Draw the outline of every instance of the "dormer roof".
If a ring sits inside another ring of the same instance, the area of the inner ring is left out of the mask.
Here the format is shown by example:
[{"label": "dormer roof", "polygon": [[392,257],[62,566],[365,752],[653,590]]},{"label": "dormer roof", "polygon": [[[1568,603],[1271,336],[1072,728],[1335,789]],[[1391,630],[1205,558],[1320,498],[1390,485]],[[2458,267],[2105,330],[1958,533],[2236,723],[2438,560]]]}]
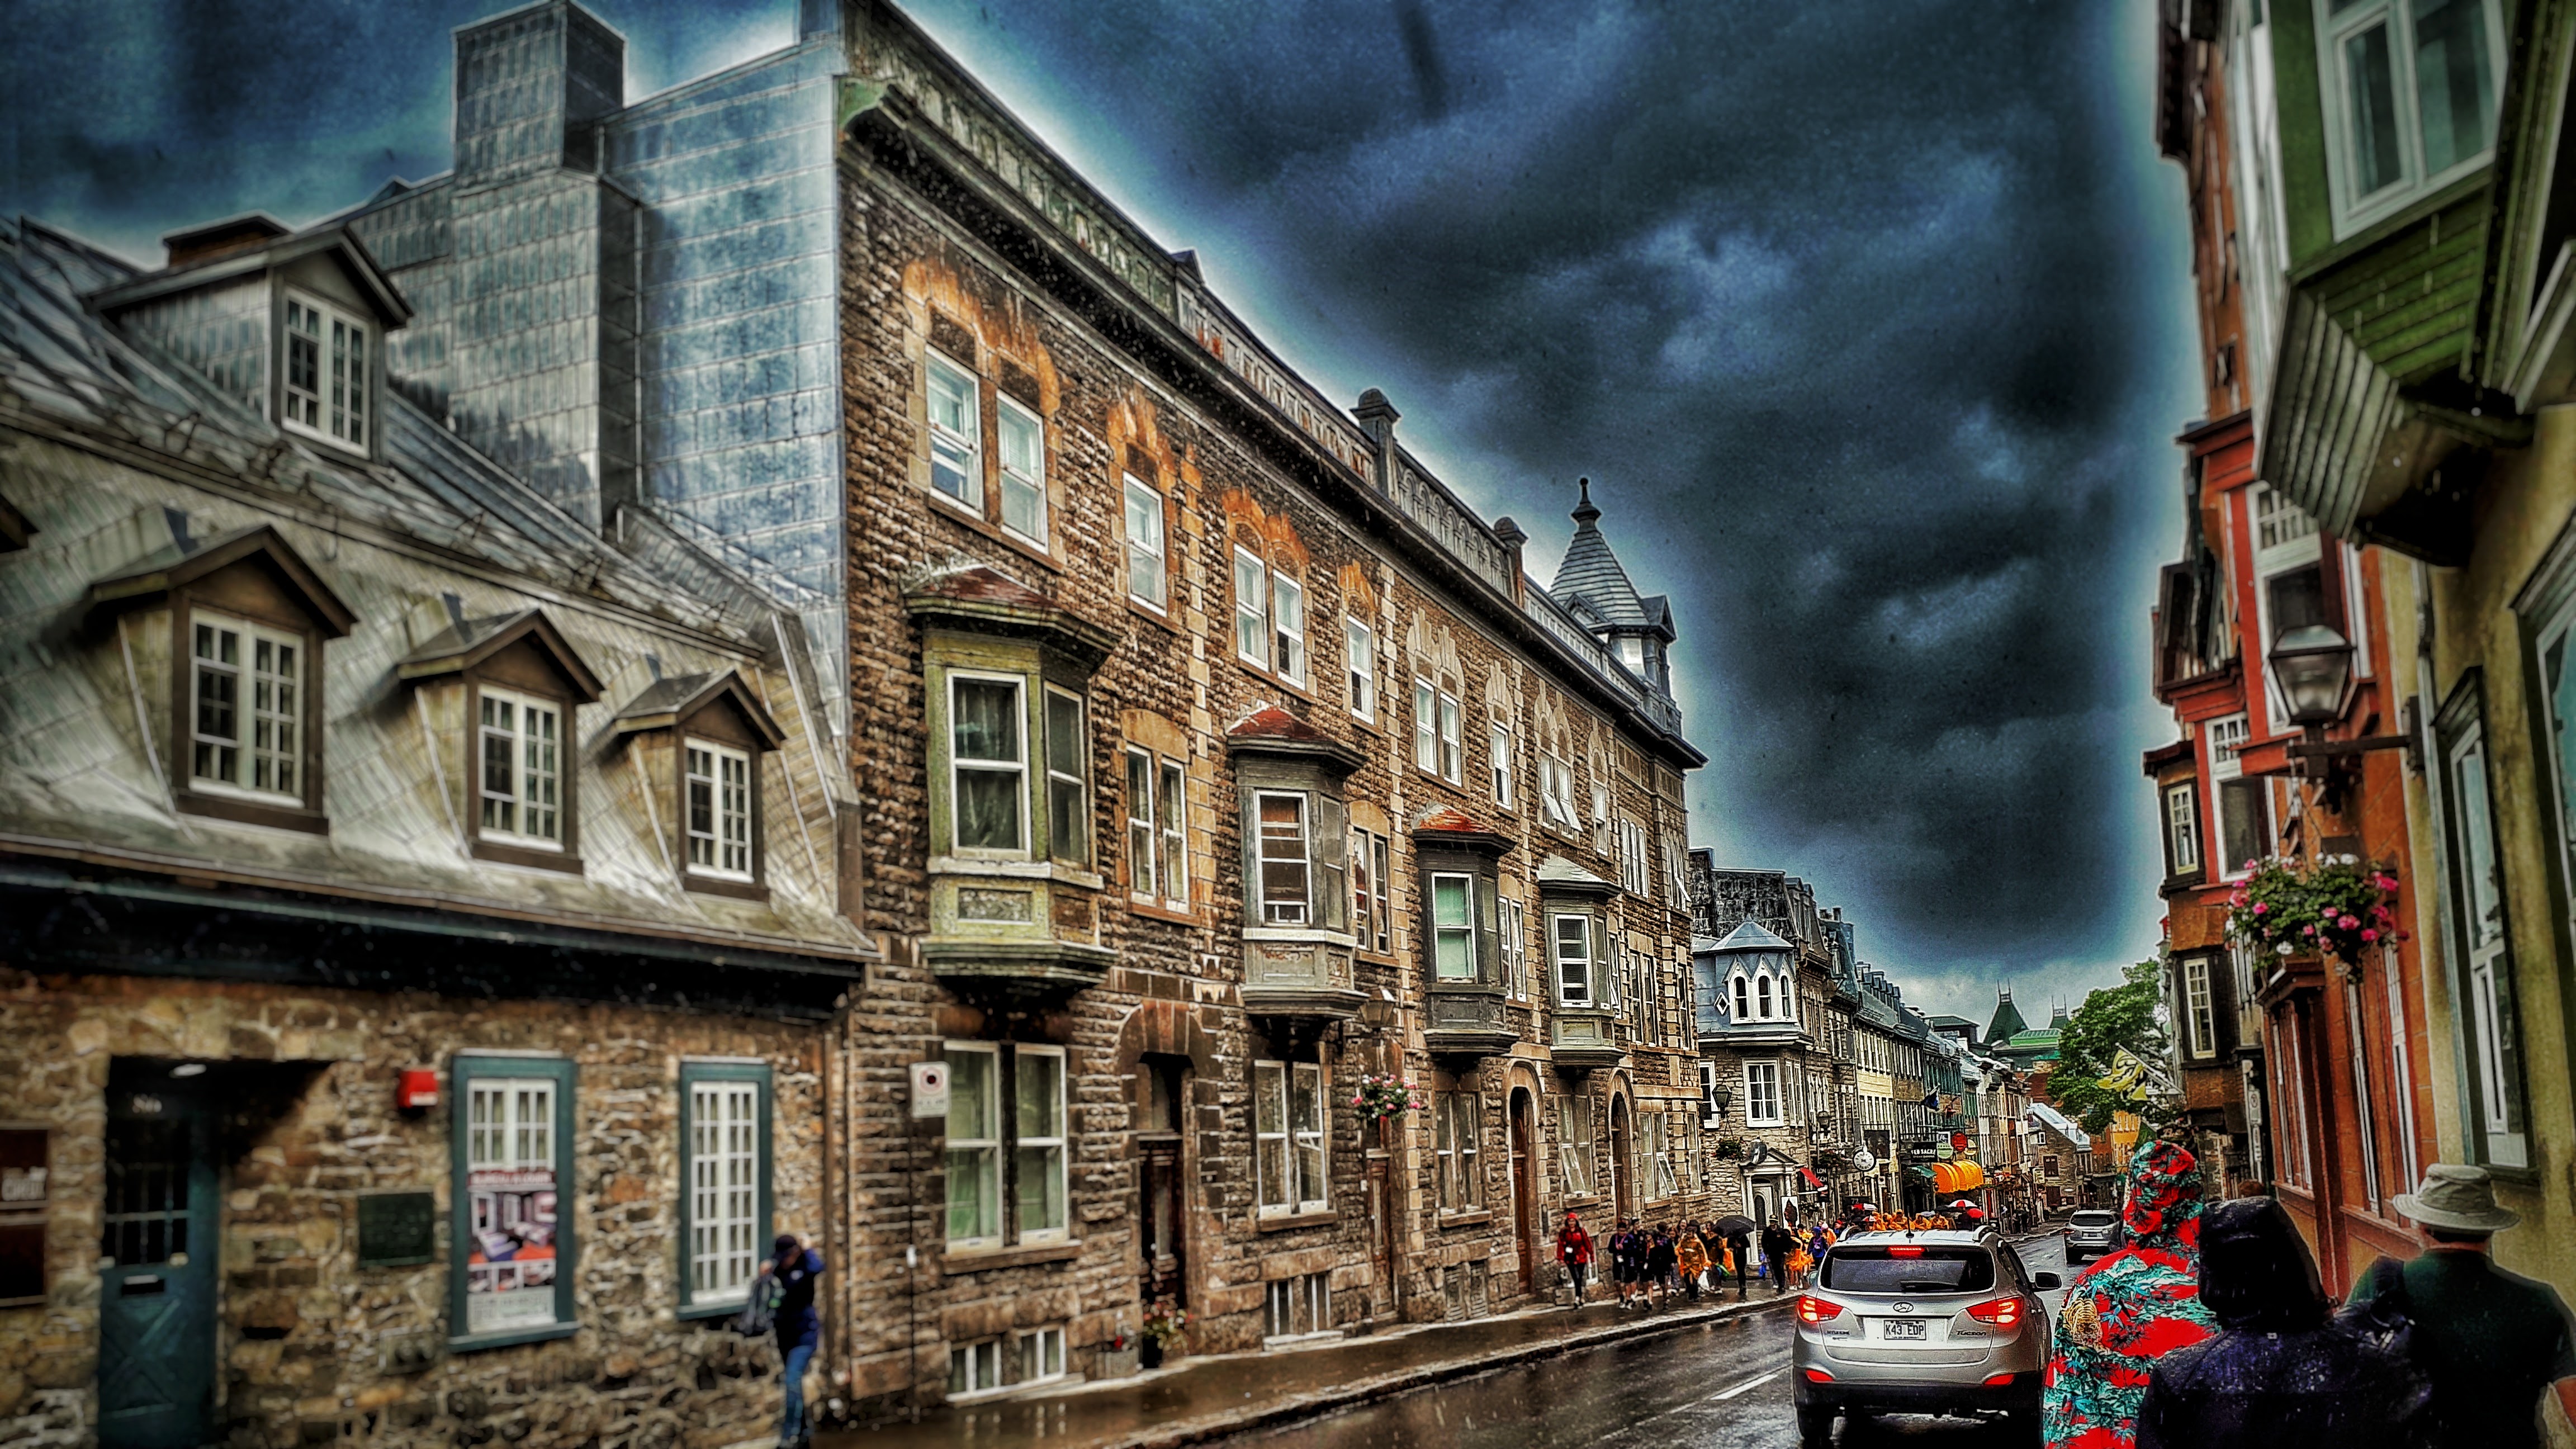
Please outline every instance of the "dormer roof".
[{"label": "dormer roof", "polygon": [[787,737],[756,692],[751,689],[736,670],[730,670],[658,679],[617,712],[612,725],[620,735],[676,727],[719,699],[729,701],[770,750],[781,747]]},{"label": "dormer roof", "polygon": [[1495,830],[1455,807],[1443,805],[1428,810],[1414,826],[1412,833],[1417,844],[1447,845],[1483,852],[1497,857],[1510,851],[1514,844],[1512,837]]},{"label": "dormer roof", "polygon": [[1087,667],[1097,667],[1119,643],[1117,634],[1076,614],[1053,597],[987,565],[973,565],[937,574],[911,587],[904,596],[908,610],[917,619],[971,632],[1033,639],[1082,660]]},{"label": "dormer roof", "polygon": [[1544,890],[1578,894],[1595,893],[1605,895],[1618,889],[1614,883],[1593,873],[1566,857],[1552,854],[1544,858],[1535,873],[1536,883]]},{"label": "dormer roof", "polygon": [[1228,753],[1268,754],[1312,759],[1333,767],[1338,774],[1347,774],[1366,762],[1358,750],[1318,730],[1288,710],[1274,704],[1262,704],[1226,732]]},{"label": "dormer roof", "polygon": [[403,679],[419,679],[462,672],[476,666],[524,639],[550,662],[572,690],[577,703],[588,704],[600,699],[603,687],[596,675],[537,607],[502,615],[460,620],[421,645],[399,663],[398,674]]},{"label": "dormer roof", "polygon": [[1720,941],[1713,949],[1724,953],[1746,953],[1760,951],[1788,951],[1793,949],[1790,942],[1771,931],[1755,920],[1747,919]]},{"label": "dormer roof", "polygon": [[346,637],[358,620],[354,612],[271,524],[261,523],[199,542],[180,538],[91,583],[88,597],[91,610],[132,608],[149,602],[234,564],[250,560],[262,564],[293,597],[328,638]]},{"label": "dormer roof", "polygon": [[[193,258],[121,281],[89,294],[86,300],[101,313],[115,312],[165,295],[192,290],[215,282],[269,271],[309,256],[328,255],[338,261],[352,283],[369,302],[379,324],[390,330],[406,325],[414,311],[353,230],[344,222],[329,223],[298,233],[259,240],[266,227],[253,225],[253,220],[238,218],[206,228],[171,234],[172,256]],[[217,234],[214,241],[193,252],[183,252],[179,243],[201,233]]]}]

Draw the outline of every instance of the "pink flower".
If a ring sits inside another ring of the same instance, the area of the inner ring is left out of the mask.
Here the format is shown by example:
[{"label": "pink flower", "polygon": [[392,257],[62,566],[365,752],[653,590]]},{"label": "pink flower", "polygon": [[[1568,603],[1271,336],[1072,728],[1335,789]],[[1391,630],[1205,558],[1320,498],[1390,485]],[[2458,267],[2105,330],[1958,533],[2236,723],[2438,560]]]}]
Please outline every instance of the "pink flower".
[{"label": "pink flower", "polygon": [[2364,928],[2360,933],[2360,939],[2366,943],[2374,942],[2378,939],[2379,933],[2375,928]]},{"label": "pink flower", "polygon": [[2343,915],[2336,924],[2342,929],[2348,931],[2358,928],[2361,924],[2358,919],[2350,915]]},{"label": "pink flower", "polygon": [[2303,936],[2313,937],[2316,933],[2316,929],[2314,925],[2310,925],[2301,927]]},{"label": "pink flower", "polygon": [[2268,906],[2266,903],[2256,902],[2252,908],[2255,915],[2262,915],[2268,913]]}]

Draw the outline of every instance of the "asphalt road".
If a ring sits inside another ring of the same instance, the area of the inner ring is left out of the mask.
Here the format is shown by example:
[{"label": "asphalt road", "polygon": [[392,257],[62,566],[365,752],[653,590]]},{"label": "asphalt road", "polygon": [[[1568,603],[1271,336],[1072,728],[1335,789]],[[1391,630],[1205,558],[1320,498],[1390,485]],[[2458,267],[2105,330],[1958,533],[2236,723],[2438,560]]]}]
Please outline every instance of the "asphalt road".
[{"label": "asphalt road", "polygon": [[[1224,1441],[1230,1449],[1538,1449],[1720,1449],[1797,1449],[1789,1371],[1791,1324],[1787,1313],[1767,1314],[1594,1348],[1429,1389],[1328,1417]],[[1893,1416],[1843,1426],[1838,1442],[1847,1449],[1892,1445],[1971,1449],[2011,1442],[2005,1434],[1971,1421]],[[2030,1270],[2065,1273],[2062,1239],[2053,1237],[2022,1245],[2020,1252]],[[2052,1318],[2064,1294],[2049,1293]]]}]

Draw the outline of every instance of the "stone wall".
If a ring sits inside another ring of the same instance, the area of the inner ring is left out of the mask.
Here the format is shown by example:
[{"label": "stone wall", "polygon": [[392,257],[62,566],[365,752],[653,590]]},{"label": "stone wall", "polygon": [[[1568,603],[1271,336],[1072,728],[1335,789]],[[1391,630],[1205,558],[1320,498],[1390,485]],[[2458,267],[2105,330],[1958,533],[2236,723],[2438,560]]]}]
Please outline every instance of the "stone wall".
[{"label": "stone wall", "polygon": [[[0,1445],[25,1449],[91,1444],[98,1340],[100,1223],[110,1067],[119,1058],[297,1065],[275,1101],[225,1104],[242,1121],[222,1156],[216,1422],[232,1449],[503,1444],[534,1449],[707,1449],[758,1437],[773,1427],[779,1389],[774,1348],[727,1333],[723,1320],[678,1320],[679,1064],[683,1055],[760,1058],[774,1071],[773,1220],[782,1230],[818,1232],[823,1194],[823,1028],[743,1017],[541,1002],[498,1002],[121,977],[40,977],[0,967],[0,1119],[53,1129],[48,1303],[0,1311]],[[401,1068],[441,1068],[460,1050],[547,1051],[577,1064],[570,1218],[576,1238],[577,1333],[554,1342],[446,1353],[450,1107],[397,1111],[393,1091]],[[433,1191],[439,1210],[437,1261],[422,1267],[358,1268],[354,1203],[361,1192],[394,1188]],[[439,1349],[425,1370],[397,1372],[392,1350],[416,1342]]]}]

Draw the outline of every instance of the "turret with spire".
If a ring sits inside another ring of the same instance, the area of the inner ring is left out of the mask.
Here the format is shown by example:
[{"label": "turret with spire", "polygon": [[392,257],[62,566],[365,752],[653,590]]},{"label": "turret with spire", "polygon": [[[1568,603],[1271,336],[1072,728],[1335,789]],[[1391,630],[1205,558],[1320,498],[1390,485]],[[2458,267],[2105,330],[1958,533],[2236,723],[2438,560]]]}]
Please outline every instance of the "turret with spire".
[{"label": "turret with spire", "polygon": [[2028,1030],[2027,1024],[2015,1005],[2011,988],[1999,986],[1997,1006],[1984,1039],[1993,1046],[2009,1043],[2014,1036]]},{"label": "turret with spire", "polygon": [[1640,596],[1598,525],[1603,511],[1591,500],[1588,477],[1578,480],[1579,502],[1571,514],[1577,528],[1548,591],[1551,597],[1605,643],[1625,667],[1667,698],[1672,692],[1667,651],[1677,636],[1667,596]]}]

